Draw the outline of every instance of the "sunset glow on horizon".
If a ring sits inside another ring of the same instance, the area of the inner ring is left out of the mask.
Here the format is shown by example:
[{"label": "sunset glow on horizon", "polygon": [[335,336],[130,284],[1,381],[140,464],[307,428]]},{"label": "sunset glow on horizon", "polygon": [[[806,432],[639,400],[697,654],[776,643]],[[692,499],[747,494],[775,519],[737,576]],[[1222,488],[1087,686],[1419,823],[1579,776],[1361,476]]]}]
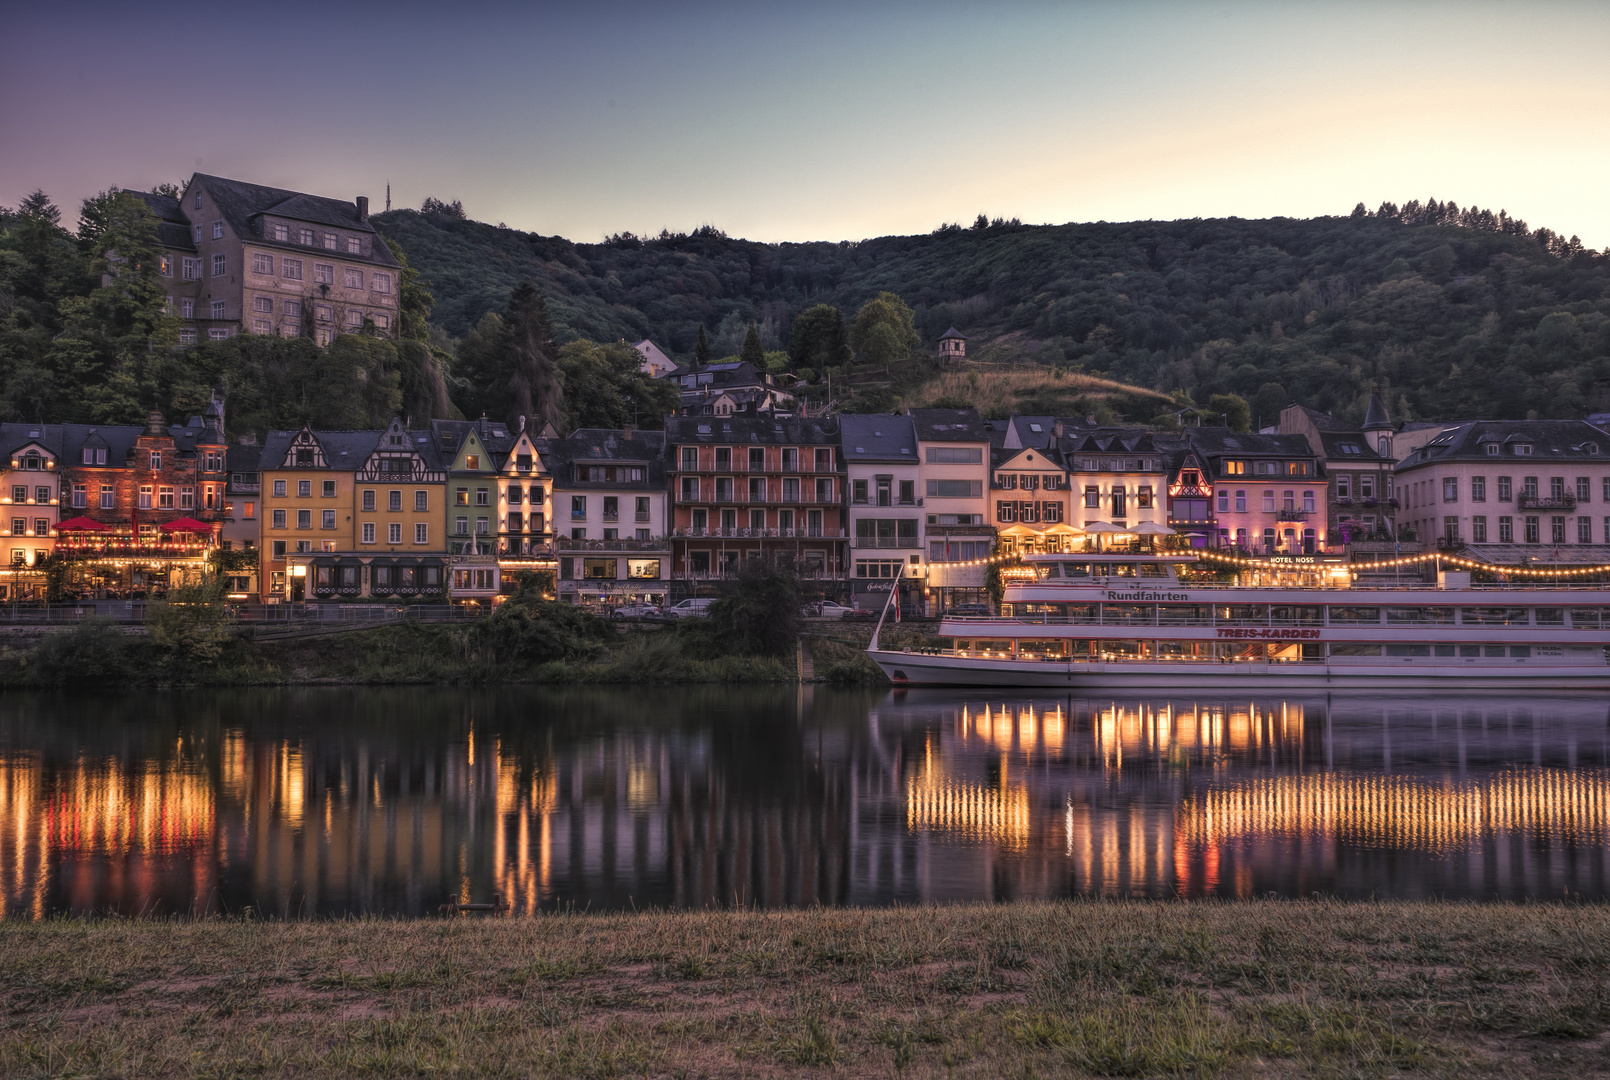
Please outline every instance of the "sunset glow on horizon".
[{"label": "sunset glow on horizon", "polygon": [[145,188],[199,171],[344,198],[366,193],[374,206],[417,207],[426,196],[461,200],[469,217],[589,243],[618,231],[650,233],[709,225],[755,240],[833,240],[918,232],[983,214],[1038,222],[1346,214],[1355,205],[1437,197],[1512,214],[1599,248],[1610,247],[1610,204],[1602,195],[1610,163],[1610,9],[1600,5],[1120,4],[957,6],[612,5],[579,11],[556,5],[246,6],[183,21],[134,4],[79,3],[14,9],[7,18],[13,56],[0,71],[0,205],[42,187],[72,220],[82,197],[112,185]]}]

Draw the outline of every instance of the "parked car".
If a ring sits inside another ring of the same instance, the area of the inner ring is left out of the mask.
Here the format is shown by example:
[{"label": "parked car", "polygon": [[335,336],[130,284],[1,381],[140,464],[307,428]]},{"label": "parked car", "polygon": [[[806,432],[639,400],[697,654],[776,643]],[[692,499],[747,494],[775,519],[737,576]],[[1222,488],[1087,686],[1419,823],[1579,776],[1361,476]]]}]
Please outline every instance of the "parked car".
[{"label": "parked car", "polygon": [[620,606],[611,612],[611,618],[618,619],[627,619],[661,617],[662,611],[658,605],[643,603],[635,603]]},{"label": "parked car", "polygon": [[801,610],[801,614],[808,617],[835,618],[841,618],[854,610],[836,602],[824,600],[804,606]]},{"label": "parked car", "polygon": [[708,609],[714,602],[714,598],[690,598],[679,602],[666,609],[663,614],[673,618],[704,617],[708,615]]}]

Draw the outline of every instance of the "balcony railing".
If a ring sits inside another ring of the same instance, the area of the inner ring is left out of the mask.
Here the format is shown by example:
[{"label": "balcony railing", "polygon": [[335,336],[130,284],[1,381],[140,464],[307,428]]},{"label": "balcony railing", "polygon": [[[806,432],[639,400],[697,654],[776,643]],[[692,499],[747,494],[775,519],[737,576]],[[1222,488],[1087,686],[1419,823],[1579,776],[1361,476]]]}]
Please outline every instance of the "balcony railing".
[{"label": "balcony railing", "polygon": [[895,507],[920,507],[924,505],[924,501],[921,496],[912,500],[879,501],[871,499],[851,499],[851,506],[862,507],[890,508]]},{"label": "balcony railing", "polygon": [[678,491],[675,502],[681,505],[703,504],[710,505],[842,505],[837,494],[819,495],[814,492],[801,492],[795,495],[789,495],[769,492],[761,495],[755,495],[743,490],[688,493],[684,491]]},{"label": "balcony railing", "polygon": [[1284,508],[1276,511],[1276,520],[1283,522],[1298,522],[1305,521],[1314,512],[1290,508]]},{"label": "balcony railing", "polygon": [[1557,497],[1544,497],[1522,494],[1517,499],[1517,508],[1523,510],[1549,510],[1572,511],[1576,509],[1578,504],[1574,495],[1564,495]]},{"label": "balcony railing", "polygon": [[664,552],[669,550],[669,540],[665,537],[650,539],[617,539],[613,540],[593,539],[576,539],[560,537],[555,542],[557,549],[564,552]]},{"label": "balcony railing", "polygon": [[791,529],[775,528],[708,528],[678,527],[671,534],[678,538],[784,539],[844,539],[847,533],[842,529],[804,527]]},{"label": "balcony railing", "polygon": [[854,538],[854,547],[858,549],[920,549],[922,543],[918,537],[875,537],[859,536]]},{"label": "balcony railing", "polygon": [[709,460],[705,460],[693,468],[683,464],[673,468],[673,474],[703,473],[708,474],[752,474],[767,473],[781,475],[835,473],[839,471],[835,465],[825,465],[818,467],[814,463],[802,462],[794,465],[780,466],[775,464],[751,468],[747,463],[739,462],[724,464],[713,464]]}]

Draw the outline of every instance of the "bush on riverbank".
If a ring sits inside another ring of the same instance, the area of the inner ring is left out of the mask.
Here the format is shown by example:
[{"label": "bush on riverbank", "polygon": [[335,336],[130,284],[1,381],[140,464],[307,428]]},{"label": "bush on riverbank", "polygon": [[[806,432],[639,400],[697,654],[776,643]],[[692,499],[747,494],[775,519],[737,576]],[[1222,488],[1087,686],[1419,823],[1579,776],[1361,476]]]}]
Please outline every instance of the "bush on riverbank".
[{"label": "bush on riverbank", "polygon": [[[1577,1076],[1601,1074],[1610,1006],[1603,979],[1610,948],[1610,906],[1319,902],[1071,902],[922,907],[394,920],[0,921],[0,992],[11,1018],[0,1030],[0,1075],[399,1077],[425,1074],[562,1076],[791,1075],[807,1070],[854,1076]],[[513,896],[519,916],[530,916],[529,897]]]}]

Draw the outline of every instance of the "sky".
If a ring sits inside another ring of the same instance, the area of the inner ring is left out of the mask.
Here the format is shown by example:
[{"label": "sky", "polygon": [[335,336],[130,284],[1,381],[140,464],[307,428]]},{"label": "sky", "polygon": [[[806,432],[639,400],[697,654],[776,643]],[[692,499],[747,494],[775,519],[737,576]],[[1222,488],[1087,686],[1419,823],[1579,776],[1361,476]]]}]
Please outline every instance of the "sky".
[{"label": "sky", "polygon": [[835,240],[921,232],[982,214],[1039,222],[1345,214],[1356,204],[1435,198],[1488,207],[1610,249],[1610,3],[1146,3],[570,3],[215,3],[187,10],[170,4],[0,1],[0,205],[42,187],[72,219],[81,198],[112,185],[146,188],[200,171],[383,206],[418,207],[425,196],[461,200],[469,217],[590,243],[616,232],[654,233],[709,224],[754,241]]}]

